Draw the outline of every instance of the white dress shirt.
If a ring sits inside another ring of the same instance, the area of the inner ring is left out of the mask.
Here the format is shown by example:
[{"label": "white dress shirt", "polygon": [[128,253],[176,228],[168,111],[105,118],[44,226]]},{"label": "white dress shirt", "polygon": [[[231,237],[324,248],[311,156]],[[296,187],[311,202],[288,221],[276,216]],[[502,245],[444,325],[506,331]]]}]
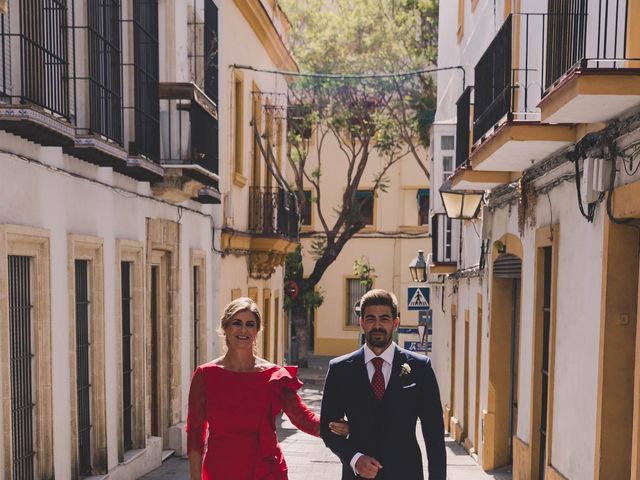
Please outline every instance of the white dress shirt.
[{"label": "white dress shirt", "polygon": [[[386,350],[378,356],[383,359],[382,367],[381,368],[385,383],[385,388],[388,386],[391,373],[396,344],[393,341]],[[370,384],[376,368],[371,360],[377,356],[365,343],[364,348],[364,360],[367,370],[368,377]],[[350,465],[355,475],[359,475],[355,466],[357,461],[363,454],[360,451],[351,458]]]}]

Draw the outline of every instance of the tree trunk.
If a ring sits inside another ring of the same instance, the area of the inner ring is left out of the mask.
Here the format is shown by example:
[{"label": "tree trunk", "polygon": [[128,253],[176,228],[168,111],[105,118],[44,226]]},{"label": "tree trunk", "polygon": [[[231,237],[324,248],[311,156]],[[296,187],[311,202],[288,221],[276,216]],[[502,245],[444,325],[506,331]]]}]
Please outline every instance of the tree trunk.
[{"label": "tree trunk", "polygon": [[308,343],[309,333],[306,309],[304,308],[295,308],[292,312],[293,319],[292,320],[295,327],[296,335],[296,341],[298,353],[298,358],[297,362],[298,366],[304,368],[308,367]]}]

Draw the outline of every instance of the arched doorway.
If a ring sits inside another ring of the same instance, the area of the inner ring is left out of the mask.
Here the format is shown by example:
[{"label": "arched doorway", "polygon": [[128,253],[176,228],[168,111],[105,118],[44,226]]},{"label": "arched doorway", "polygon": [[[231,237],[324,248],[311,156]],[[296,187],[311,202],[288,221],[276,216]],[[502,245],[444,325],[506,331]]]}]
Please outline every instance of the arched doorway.
[{"label": "arched doorway", "polygon": [[496,242],[493,255],[489,342],[489,383],[487,413],[485,417],[485,435],[482,462],[484,468],[488,470],[512,464],[513,458],[513,439],[516,434],[518,410],[518,390],[520,319],[521,280],[522,260],[517,254],[506,252],[505,242]]}]

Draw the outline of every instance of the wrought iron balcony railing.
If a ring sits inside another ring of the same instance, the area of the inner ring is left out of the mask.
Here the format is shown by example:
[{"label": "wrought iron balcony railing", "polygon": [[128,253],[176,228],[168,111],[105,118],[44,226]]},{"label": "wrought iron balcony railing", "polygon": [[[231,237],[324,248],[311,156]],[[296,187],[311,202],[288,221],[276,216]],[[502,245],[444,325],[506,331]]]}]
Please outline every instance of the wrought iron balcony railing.
[{"label": "wrought iron balcony railing", "polygon": [[505,118],[509,120],[539,120],[540,112],[538,106],[544,94],[567,73],[576,68],[613,69],[640,67],[640,58],[631,58],[628,53],[632,39],[628,32],[629,0],[548,0],[548,13],[518,13],[509,16],[475,67],[473,143],[477,142]]},{"label": "wrought iron balcony railing", "polygon": [[634,41],[633,35],[629,35],[629,0],[549,0],[545,55],[544,90],[548,90],[566,74],[576,68],[615,69],[640,66],[640,59],[629,56],[630,43]]},{"label": "wrought iron balcony railing", "polygon": [[266,235],[270,236],[277,235],[297,240],[299,233],[299,223],[300,219],[298,210],[296,197],[294,193],[288,192],[281,188],[259,187],[251,187],[250,192],[249,231],[255,234]]},{"label": "wrought iron balcony railing", "polygon": [[[1,95],[12,103],[28,103],[36,105],[55,115],[69,120],[71,112],[69,97],[69,73],[68,22],[69,18],[67,0],[43,0],[36,2],[28,0],[11,1],[10,9],[18,8],[18,15],[0,15],[0,38],[2,62],[0,77]],[[11,68],[13,55],[20,59],[19,77]]]},{"label": "wrought iron balcony railing", "polygon": [[160,123],[161,149],[160,156],[162,165],[190,167],[192,175],[199,175],[198,180],[207,185],[218,187],[218,134],[217,109],[215,104],[193,83],[162,83],[159,88],[160,98]]},{"label": "wrought iron balcony railing", "polygon": [[474,87],[467,87],[457,101],[457,113],[456,136],[456,151],[455,156],[456,160],[455,164],[456,170],[464,166],[468,163],[468,159],[470,150],[471,118],[471,95]]}]

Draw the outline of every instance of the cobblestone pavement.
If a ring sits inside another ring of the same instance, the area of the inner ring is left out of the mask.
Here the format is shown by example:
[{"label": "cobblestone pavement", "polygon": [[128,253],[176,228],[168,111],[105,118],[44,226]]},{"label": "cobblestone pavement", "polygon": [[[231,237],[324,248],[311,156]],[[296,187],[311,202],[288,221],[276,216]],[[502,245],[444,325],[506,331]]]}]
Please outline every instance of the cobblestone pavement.
[{"label": "cobblestone pavement", "polygon": [[[289,480],[331,480],[340,478],[341,467],[338,459],[326,448],[321,440],[301,432],[294,427],[285,415],[282,419],[277,421],[278,437],[289,467]],[[446,444],[447,448],[448,480],[512,480],[510,470],[502,470],[498,472],[485,473],[461,446],[452,441],[447,439]],[[144,480],[188,480],[188,463],[186,458],[169,458],[161,467],[141,478]],[[319,411],[321,399],[321,384],[309,382],[301,390],[301,395],[307,404],[316,411]],[[423,452],[424,446],[418,434]]]}]

